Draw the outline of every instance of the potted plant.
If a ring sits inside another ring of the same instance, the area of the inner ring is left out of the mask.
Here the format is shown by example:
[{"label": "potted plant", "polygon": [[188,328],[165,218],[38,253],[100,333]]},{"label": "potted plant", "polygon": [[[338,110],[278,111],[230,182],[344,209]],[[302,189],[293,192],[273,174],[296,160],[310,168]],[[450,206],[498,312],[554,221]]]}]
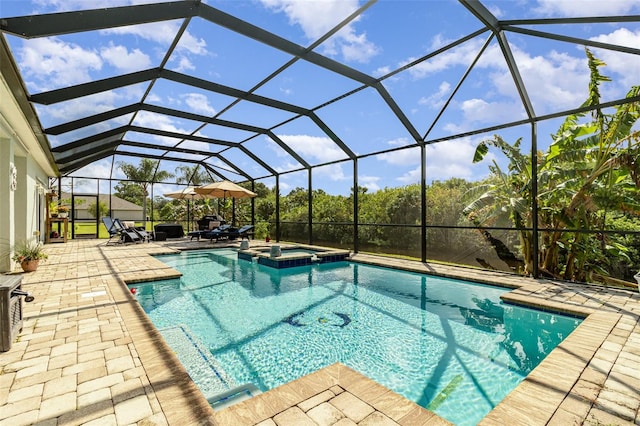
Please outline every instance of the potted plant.
[{"label": "potted plant", "polygon": [[60,218],[64,218],[68,217],[69,207],[65,205],[60,205],[57,207],[58,217]]},{"label": "potted plant", "polygon": [[49,213],[51,218],[57,218],[58,216],[58,205],[56,201],[54,200],[53,200],[49,202]]},{"label": "potted plant", "polygon": [[23,270],[27,272],[35,271],[39,264],[40,260],[47,259],[48,255],[44,251],[43,244],[39,241],[36,240],[32,241],[22,241],[16,244],[14,248],[14,253],[12,257],[13,261],[20,264]]}]

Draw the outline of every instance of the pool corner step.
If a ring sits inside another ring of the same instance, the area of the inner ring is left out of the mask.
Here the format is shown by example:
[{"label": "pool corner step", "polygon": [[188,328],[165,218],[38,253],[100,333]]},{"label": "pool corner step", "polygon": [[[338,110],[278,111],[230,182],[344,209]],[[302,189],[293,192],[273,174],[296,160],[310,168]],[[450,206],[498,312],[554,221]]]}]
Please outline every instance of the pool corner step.
[{"label": "pool corner step", "polygon": [[247,383],[207,398],[208,402],[214,410],[218,411],[262,393],[259,388],[252,383]]}]

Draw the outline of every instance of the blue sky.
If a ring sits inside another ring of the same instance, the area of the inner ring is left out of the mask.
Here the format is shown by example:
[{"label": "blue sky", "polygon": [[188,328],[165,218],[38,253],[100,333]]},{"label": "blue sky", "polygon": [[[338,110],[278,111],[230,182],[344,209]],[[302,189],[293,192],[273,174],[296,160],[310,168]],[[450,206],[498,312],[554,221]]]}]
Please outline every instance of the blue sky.
[{"label": "blue sky", "polygon": [[[481,28],[480,21],[455,0],[380,0],[313,51],[377,79]],[[172,21],[28,40],[6,35],[30,94],[37,93],[159,66],[183,20]],[[196,17],[191,20],[165,68],[247,91],[290,60],[291,56]],[[580,106],[586,96],[588,73],[583,46],[508,32],[507,38],[537,116]],[[449,105],[428,134],[429,140],[525,118],[525,113],[497,42],[492,40]],[[384,79],[383,85],[420,135],[424,137],[443,105],[488,38],[486,32],[450,50]],[[364,3],[353,0],[289,0],[219,1],[207,0],[207,4],[307,48]],[[366,154],[413,144],[412,136],[399,121],[376,90],[368,88],[316,110],[316,114],[356,154]],[[234,98],[159,79],[144,102],[210,116],[223,112],[218,118],[269,128],[295,117],[292,113],[245,101],[234,104]],[[258,95],[307,108],[316,108],[362,84],[302,60],[254,91]],[[498,19],[549,18],[592,16],[640,15],[640,2],[625,0],[581,0],[493,1],[482,2]],[[371,191],[420,182],[420,151],[414,148],[361,158],[358,165],[358,183]],[[140,101],[149,86],[147,82],[48,106],[35,105],[45,128]],[[487,162],[475,165],[471,161],[476,145],[490,133],[433,144],[427,148],[427,181],[459,177],[471,180],[487,175]],[[276,127],[272,132],[312,166],[345,158],[345,154],[306,116]],[[531,26],[527,28],[635,48],[640,47],[640,23],[607,24]],[[593,48],[594,53],[608,64],[602,72],[614,81],[601,89],[605,101],[623,97],[630,86],[640,84],[640,56]],[[104,7],[105,1],[79,0],[0,0],[0,17],[7,17]],[[351,161],[317,168],[313,174],[313,187],[331,193],[347,194],[354,182]],[[301,168],[298,162],[267,137],[261,134],[245,143],[246,148],[280,172]],[[140,112],[132,124],[183,133],[192,133],[200,123],[148,112]],[[53,147],[130,122],[130,115],[48,139]],[[223,156],[256,179],[269,173],[237,148],[225,150]],[[199,130],[198,135],[237,143],[253,136],[251,132],[210,125]],[[109,157],[73,173],[78,177],[124,177]],[[163,146],[177,144],[177,139],[130,132],[125,139],[156,144],[158,149],[144,151],[161,155]],[[306,171],[281,175],[281,193],[308,185]],[[529,149],[530,127],[523,126],[498,132],[509,142],[523,136],[523,149]],[[552,120],[539,126],[539,148],[545,149],[560,120]],[[214,159],[209,161],[232,181],[245,180],[227,165]],[[180,147],[219,151],[224,147],[210,147],[200,142],[183,142]],[[145,3],[141,1],[108,0],[109,7]],[[164,161],[161,166],[170,172],[183,163]],[[158,185],[155,194],[175,190],[175,185]],[[138,162],[137,158],[116,156],[115,161]],[[183,159],[200,159],[196,155],[184,154]],[[264,182],[271,187],[275,180],[266,178]]]}]

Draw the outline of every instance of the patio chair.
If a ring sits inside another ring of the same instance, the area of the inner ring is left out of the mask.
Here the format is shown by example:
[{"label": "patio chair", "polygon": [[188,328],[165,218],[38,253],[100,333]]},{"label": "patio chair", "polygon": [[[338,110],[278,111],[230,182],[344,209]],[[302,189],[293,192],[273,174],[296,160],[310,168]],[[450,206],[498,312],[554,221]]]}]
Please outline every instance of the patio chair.
[{"label": "patio chair", "polygon": [[254,225],[245,225],[238,229],[231,228],[227,232],[227,239],[245,238],[249,239],[250,237],[254,235],[254,230],[253,232]]},{"label": "patio chair", "polygon": [[208,228],[204,229],[205,230],[192,231],[187,233],[187,236],[191,237],[190,239],[192,240],[197,237],[198,242],[199,241],[201,237],[205,234],[214,230],[219,229],[220,225],[221,225],[220,221],[216,221],[210,220],[212,221],[208,221]]},{"label": "patio chair", "polygon": [[123,221],[117,218],[113,220],[116,224],[116,225],[128,231],[136,234],[140,238],[141,242],[146,242],[144,241],[150,242],[152,236],[142,227],[136,227],[135,222],[131,221]]},{"label": "patio chair", "polygon": [[219,241],[217,240],[222,239],[229,237],[228,236],[228,232],[231,228],[231,225],[226,224],[220,226],[216,229],[209,231],[206,232],[201,235],[202,238]]},{"label": "patio chair", "polygon": [[109,234],[109,239],[105,245],[109,245],[116,236],[118,237],[118,243],[133,242],[138,242],[142,239],[138,235],[132,232],[125,229],[119,222],[110,217],[102,217],[102,221],[106,228]]},{"label": "patio chair", "polygon": [[102,217],[102,221],[109,234],[109,239],[106,244],[107,246],[111,243],[113,238],[120,235],[113,222],[113,219],[110,217]]}]

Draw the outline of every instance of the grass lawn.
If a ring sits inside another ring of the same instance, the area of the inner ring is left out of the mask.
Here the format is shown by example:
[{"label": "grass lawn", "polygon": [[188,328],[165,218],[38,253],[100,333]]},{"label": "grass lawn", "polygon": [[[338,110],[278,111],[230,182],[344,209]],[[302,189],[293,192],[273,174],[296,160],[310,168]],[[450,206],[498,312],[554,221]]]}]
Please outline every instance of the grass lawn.
[{"label": "grass lawn", "polygon": [[[73,225],[76,236],[81,235],[95,235],[96,231],[96,223],[78,222],[76,223],[70,223],[69,230]],[[98,230],[98,238],[102,238],[109,239],[109,234],[106,228],[103,223],[100,223]],[[146,230],[149,232],[153,232],[150,223],[151,222],[147,222]],[[136,226],[142,226],[142,222],[136,222]]]}]

